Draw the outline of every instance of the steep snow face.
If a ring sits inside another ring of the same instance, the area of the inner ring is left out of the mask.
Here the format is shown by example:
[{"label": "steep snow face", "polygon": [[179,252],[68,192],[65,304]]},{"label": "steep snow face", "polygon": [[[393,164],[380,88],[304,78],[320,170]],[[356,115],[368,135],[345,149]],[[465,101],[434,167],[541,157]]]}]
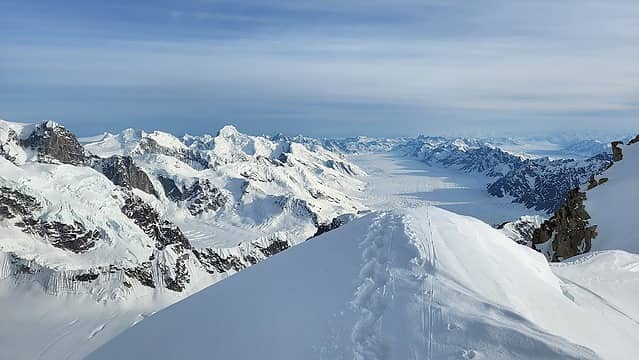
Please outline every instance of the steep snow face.
[{"label": "steep snow face", "polygon": [[622,249],[635,253],[639,253],[639,231],[637,231],[637,214],[639,207],[639,143],[622,147],[623,155],[623,160],[616,163],[607,171],[603,175],[608,181],[586,192],[585,208],[591,217],[590,224],[597,226],[597,236],[592,242],[592,250]]},{"label": "steep snow face", "polygon": [[[639,266],[639,257],[625,252],[608,252],[551,267],[540,253],[519,245],[480,221],[431,207],[399,211],[374,213],[296,247],[174,305],[136,325],[91,355],[90,359],[178,358],[341,359],[427,359],[450,358],[523,359],[554,358],[571,359],[620,359],[637,352],[639,341],[639,306],[632,299],[639,294],[639,282],[634,269]],[[610,282],[596,276],[602,270],[623,282]]]}]

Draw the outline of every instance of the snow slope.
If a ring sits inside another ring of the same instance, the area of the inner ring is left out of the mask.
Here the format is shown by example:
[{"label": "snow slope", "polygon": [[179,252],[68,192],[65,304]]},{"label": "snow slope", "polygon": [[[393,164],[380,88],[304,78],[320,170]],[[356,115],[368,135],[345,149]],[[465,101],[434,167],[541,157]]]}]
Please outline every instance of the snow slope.
[{"label": "snow slope", "polygon": [[[517,244],[481,221],[451,213],[433,206],[398,211],[376,212],[278,255],[174,305],[136,325],[91,355],[89,359],[184,358],[248,359],[538,359],[622,359],[634,356],[639,349],[639,304],[631,300],[639,294],[639,283],[636,271],[639,266],[639,256],[619,251],[603,253],[550,267],[541,254]],[[600,280],[596,275],[605,268],[606,272]],[[617,282],[605,281],[612,278],[621,280]]]},{"label": "snow slope", "polygon": [[607,182],[588,191],[585,206],[591,217],[590,224],[597,225],[598,236],[592,241],[592,250],[598,250],[621,249],[635,253],[639,253],[639,233],[637,229],[637,212],[639,208],[639,144],[622,146],[623,154],[623,160],[617,162],[601,176],[608,178]]}]

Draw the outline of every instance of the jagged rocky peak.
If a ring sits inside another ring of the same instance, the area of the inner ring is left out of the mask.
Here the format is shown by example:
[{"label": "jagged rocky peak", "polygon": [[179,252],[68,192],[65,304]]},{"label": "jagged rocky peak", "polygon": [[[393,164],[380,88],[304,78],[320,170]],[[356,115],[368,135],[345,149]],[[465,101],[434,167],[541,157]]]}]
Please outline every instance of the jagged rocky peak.
[{"label": "jagged rocky peak", "polygon": [[[553,216],[534,231],[532,240],[533,247],[541,251],[552,261],[559,261],[588,252],[593,248],[593,242],[598,235],[598,219],[593,219],[586,205],[589,195],[593,194],[592,190],[604,186],[610,182],[608,176],[599,176],[592,174],[584,186],[574,188],[567,193],[564,203],[560,206]],[[621,165],[614,165],[624,159],[623,148],[623,141],[614,141],[612,145],[614,163],[610,163],[606,168],[616,168]],[[594,208],[590,210],[609,211],[614,213],[615,209],[598,209]],[[627,145],[638,143],[633,139]]]},{"label": "jagged rocky peak", "polygon": [[355,219],[356,215],[355,214],[347,213],[348,214],[343,214],[334,218],[330,223],[320,224],[317,226],[317,230],[313,237],[316,237],[325,233],[336,229],[350,222]]},{"label": "jagged rocky peak", "polygon": [[214,212],[226,205],[228,198],[223,194],[221,190],[214,186],[208,179],[202,178],[196,179],[191,185],[179,187],[173,179],[163,176],[158,177],[167,198],[175,202],[183,202],[191,214],[195,216],[208,212]]},{"label": "jagged rocky peak", "polygon": [[621,141],[615,141],[610,145],[612,146],[613,158],[614,162],[623,160],[623,156],[622,149],[618,146],[621,145],[624,143]]},{"label": "jagged rocky peak", "polygon": [[41,162],[53,163],[57,162],[66,164],[79,165],[84,165],[86,158],[86,153],[83,147],[79,142],[75,135],[70,132],[61,125],[53,121],[44,121],[35,127],[34,131],[25,139],[21,141],[21,146],[37,151],[37,160]]},{"label": "jagged rocky peak", "polygon": [[568,192],[565,202],[550,219],[542,224],[541,227],[535,230],[532,237],[533,247],[540,250],[552,261],[560,261],[584,253],[589,252],[592,246],[592,240],[597,236],[596,225],[590,225],[589,221],[591,218],[585,207],[586,193],[577,188]]},{"label": "jagged rocky peak", "polygon": [[152,195],[156,195],[156,192],[152,183],[147,174],[136,165],[130,156],[123,156],[115,155],[108,158],[92,158],[92,167],[103,174],[116,185],[131,189],[134,188],[141,190]]}]

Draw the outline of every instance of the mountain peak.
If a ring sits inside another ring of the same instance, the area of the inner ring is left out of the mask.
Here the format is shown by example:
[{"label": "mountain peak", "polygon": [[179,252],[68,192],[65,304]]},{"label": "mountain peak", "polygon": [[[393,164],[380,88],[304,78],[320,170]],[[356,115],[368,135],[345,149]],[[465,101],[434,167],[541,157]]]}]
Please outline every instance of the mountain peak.
[{"label": "mountain peak", "polygon": [[226,125],[219,130],[217,136],[226,137],[231,137],[239,135],[240,133],[235,126],[231,125]]}]

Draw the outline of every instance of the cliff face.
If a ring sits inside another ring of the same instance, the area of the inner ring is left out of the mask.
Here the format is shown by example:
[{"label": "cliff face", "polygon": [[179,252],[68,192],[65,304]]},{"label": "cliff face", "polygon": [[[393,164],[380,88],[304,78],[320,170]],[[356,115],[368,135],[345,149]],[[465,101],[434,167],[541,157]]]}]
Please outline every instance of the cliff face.
[{"label": "cliff face", "polygon": [[21,141],[21,145],[25,148],[29,148],[37,151],[38,160],[41,162],[53,163],[57,162],[65,164],[78,165],[84,165],[86,157],[85,150],[74,135],[65,128],[54,122],[50,121],[46,121],[37,126],[31,135],[27,138]]},{"label": "cliff face", "polygon": [[534,231],[533,236],[533,248],[550,241],[546,254],[551,261],[560,261],[567,258],[590,251],[592,240],[597,236],[596,225],[589,225],[590,216],[586,210],[584,204],[586,197],[586,193],[581,191],[577,188],[568,192],[565,203],[558,210],[552,218],[542,224],[542,226]]},{"label": "cliff face", "polygon": [[151,181],[146,173],[138,167],[130,156],[123,156],[115,155],[108,158],[92,158],[91,165],[92,167],[103,174],[116,185],[125,187],[126,188],[136,188],[152,195],[156,195],[156,192]]},{"label": "cliff face", "polygon": [[[597,178],[592,175],[585,191],[578,187],[569,191],[564,202],[550,219],[545,222],[533,232],[532,241],[532,247],[543,252],[550,261],[559,261],[588,252],[592,249],[592,241],[598,236],[597,225],[593,223],[584,203],[588,196],[588,191],[596,187],[601,186],[608,182],[608,177]],[[622,142],[616,141],[612,143],[613,157],[615,162],[622,161],[624,155],[621,146]],[[627,144],[631,145],[639,142],[639,135]]]}]

